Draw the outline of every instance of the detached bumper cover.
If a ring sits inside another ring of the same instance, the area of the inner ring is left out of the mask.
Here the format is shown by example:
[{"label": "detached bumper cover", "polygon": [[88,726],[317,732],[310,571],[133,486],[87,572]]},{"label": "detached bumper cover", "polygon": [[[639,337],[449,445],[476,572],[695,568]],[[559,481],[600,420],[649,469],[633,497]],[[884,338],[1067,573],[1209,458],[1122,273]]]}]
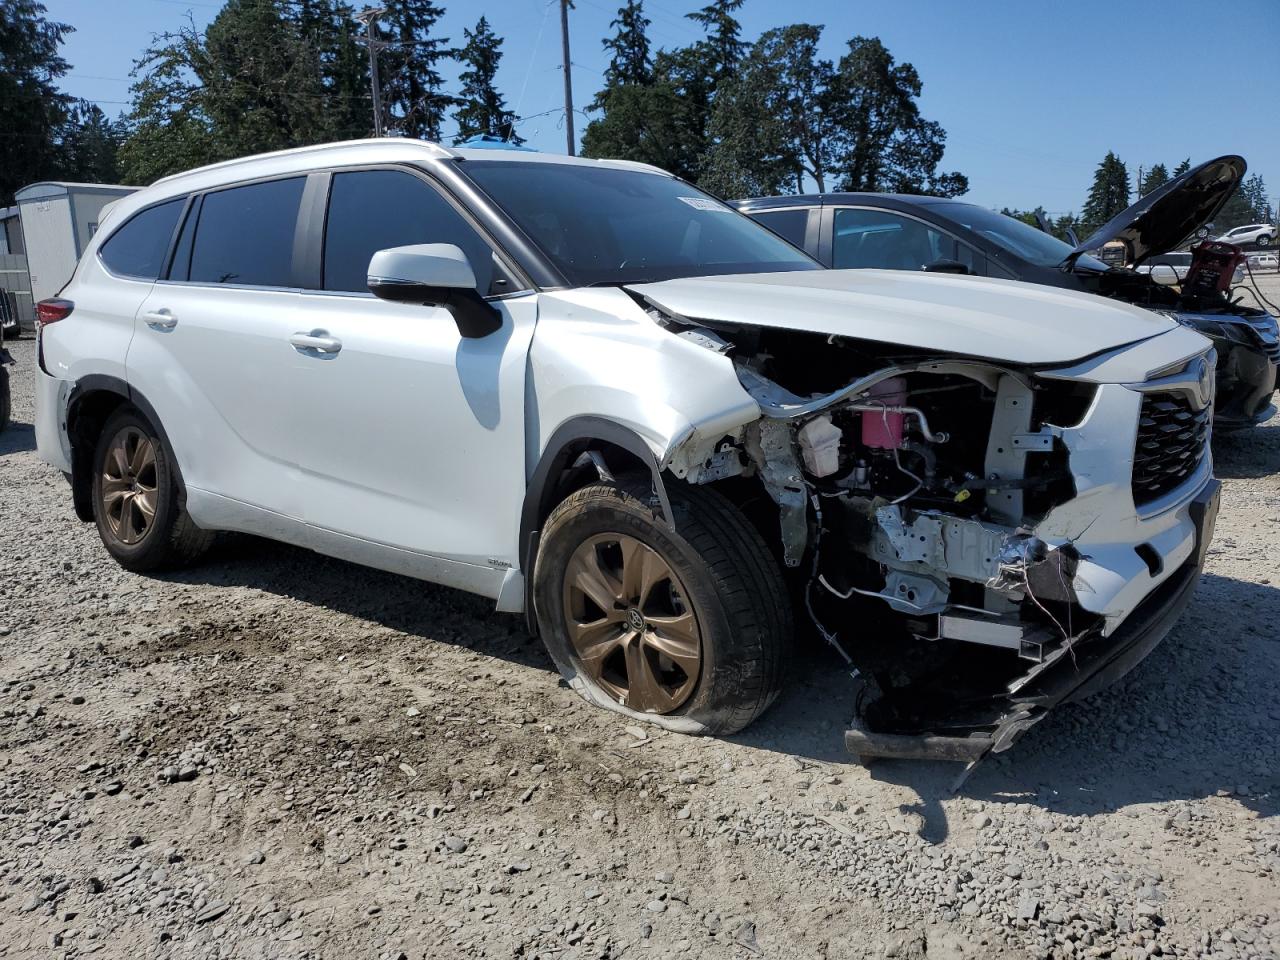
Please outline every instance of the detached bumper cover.
[{"label": "detached bumper cover", "polygon": [[1193,555],[1135,608],[1122,624],[1107,637],[1097,632],[1074,645],[1073,656],[1061,657],[1012,694],[992,700],[986,716],[971,716],[968,730],[948,724],[945,734],[924,730],[917,732],[876,732],[857,721],[844,735],[848,750],[863,759],[882,758],[977,761],[988,753],[1003,751],[1058,704],[1084,699],[1114,683],[1136,666],[1164,639],[1193,596],[1214,529],[1220,496],[1220,483],[1212,478],[1190,504],[1197,535],[1197,547]]}]

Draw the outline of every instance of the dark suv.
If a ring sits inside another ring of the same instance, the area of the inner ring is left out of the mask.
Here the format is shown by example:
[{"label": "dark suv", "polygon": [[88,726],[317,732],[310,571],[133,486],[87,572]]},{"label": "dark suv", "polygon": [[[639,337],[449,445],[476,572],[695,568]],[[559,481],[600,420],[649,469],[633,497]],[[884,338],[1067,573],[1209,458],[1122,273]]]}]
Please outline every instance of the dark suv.
[{"label": "dark suv", "polygon": [[[1211,220],[1245,172],[1244,160],[1231,156],[1201,164],[1140,200],[1076,247],[1023,222],[966,201],[894,194],[846,193],[737,200],[735,206],[830,267],[933,271],[1009,279],[1093,292],[1163,312],[1212,339],[1218,356],[1215,424],[1221,429],[1246,427],[1268,420],[1277,411],[1272,402],[1280,354],[1276,317],[1232,301],[1231,294],[1191,295],[1155,281],[1147,271]],[[1088,252],[1105,246],[1123,245],[1129,267],[1110,266]]]}]

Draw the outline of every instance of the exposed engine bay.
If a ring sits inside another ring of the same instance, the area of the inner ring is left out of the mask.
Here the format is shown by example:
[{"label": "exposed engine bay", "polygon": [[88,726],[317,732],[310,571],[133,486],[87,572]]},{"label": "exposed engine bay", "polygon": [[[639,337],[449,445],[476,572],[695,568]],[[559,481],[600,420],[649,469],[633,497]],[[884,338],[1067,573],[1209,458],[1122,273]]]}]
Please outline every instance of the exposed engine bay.
[{"label": "exposed engine bay", "polygon": [[855,729],[846,734],[850,749],[864,756],[914,756],[973,761],[1007,745],[1044,714],[1034,702],[1020,702],[1018,694],[1088,637],[1109,634],[1119,620],[1076,596],[1082,553],[1062,521],[1039,527],[1055,510],[1078,497],[1065,436],[1093,406],[1098,385],[1037,375],[1035,370],[960,357],[923,357],[889,345],[838,336],[708,323],[677,317],[649,302],[650,316],[678,335],[727,355],[763,416],[733,436],[680,448],[667,467],[678,477],[697,484],[758,481],[776,508],[769,521],[782,563],[793,575],[794,603],[849,666],[857,684]]}]

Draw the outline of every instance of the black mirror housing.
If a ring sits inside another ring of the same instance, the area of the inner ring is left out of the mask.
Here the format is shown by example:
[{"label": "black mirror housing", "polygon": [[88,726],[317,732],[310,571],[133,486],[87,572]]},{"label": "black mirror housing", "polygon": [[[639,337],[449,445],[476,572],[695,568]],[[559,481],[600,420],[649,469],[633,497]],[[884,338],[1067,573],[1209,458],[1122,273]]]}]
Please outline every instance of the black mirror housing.
[{"label": "black mirror housing", "polygon": [[970,269],[964,264],[957,260],[949,259],[939,259],[925,264],[922,268],[925,272],[932,272],[958,274],[966,275],[971,273]]}]

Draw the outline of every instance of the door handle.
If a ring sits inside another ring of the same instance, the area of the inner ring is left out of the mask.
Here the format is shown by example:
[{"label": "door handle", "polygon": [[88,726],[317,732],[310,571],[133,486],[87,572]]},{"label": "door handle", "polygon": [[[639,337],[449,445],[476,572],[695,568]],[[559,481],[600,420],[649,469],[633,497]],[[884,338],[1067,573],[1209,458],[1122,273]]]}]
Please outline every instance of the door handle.
[{"label": "door handle", "polygon": [[298,332],[291,336],[289,342],[300,351],[311,351],[322,354],[336,354],[342,349],[342,342],[335,337],[330,336],[324,331],[317,330],[310,332]]},{"label": "door handle", "polygon": [[172,330],[178,324],[178,318],[171,313],[166,307],[156,311],[144,313],[143,318],[150,328],[157,330]]}]

